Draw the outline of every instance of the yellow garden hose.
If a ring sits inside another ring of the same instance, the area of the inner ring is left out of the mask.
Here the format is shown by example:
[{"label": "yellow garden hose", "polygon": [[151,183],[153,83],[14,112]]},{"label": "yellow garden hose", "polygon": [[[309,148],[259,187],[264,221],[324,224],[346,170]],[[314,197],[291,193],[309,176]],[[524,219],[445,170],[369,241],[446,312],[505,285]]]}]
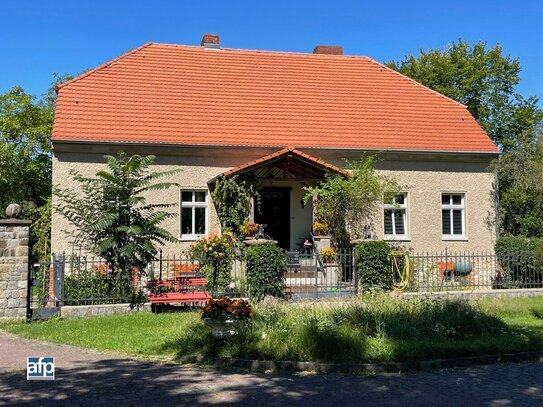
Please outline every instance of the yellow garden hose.
[{"label": "yellow garden hose", "polygon": [[394,285],[396,289],[400,290],[404,290],[408,287],[411,280],[411,262],[407,252],[398,250],[390,252],[391,265],[392,269],[393,276],[398,276],[399,278],[394,278]]}]

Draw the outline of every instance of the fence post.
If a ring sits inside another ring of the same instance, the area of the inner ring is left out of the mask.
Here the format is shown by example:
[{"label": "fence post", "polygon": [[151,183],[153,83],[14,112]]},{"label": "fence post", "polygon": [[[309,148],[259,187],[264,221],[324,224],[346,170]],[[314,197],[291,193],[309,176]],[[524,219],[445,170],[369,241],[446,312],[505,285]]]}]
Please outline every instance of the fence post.
[{"label": "fence post", "polygon": [[358,295],[359,291],[359,282],[357,266],[357,259],[355,255],[355,250],[352,250],[352,254],[351,257],[352,261],[351,264],[353,268],[354,287],[354,291],[355,295]]},{"label": "fence post", "polygon": [[162,249],[160,249],[159,256],[159,279],[162,280],[162,268],[163,254]]},{"label": "fence post", "polygon": [[64,251],[60,256],[53,255],[53,264],[54,282],[53,293],[55,302],[55,306],[64,306],[64,279],[65,265],[66,257]]}]

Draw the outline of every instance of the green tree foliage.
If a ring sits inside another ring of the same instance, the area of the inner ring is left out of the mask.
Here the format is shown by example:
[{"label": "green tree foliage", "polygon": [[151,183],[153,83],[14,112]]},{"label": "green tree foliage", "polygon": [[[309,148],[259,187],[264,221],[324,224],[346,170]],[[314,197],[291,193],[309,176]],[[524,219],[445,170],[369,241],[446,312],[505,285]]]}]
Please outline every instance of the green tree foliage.
[{"label": "green tree foliage", "polygon": [[229,231],[238,237],[241,235],[240,228],[249,218],[250,208],[253,197],[257,196],[255,185],[247,180],[240,180],[238,176],[234,176],[229,178],[221,177],[216,180],[214,189],[211,194],[223,231]]},{"label": "green tree foliage", "polygon": [[0,218],[5,216],[5,207],[11,203],[18,203],[22,205],[24,217],[34,222],[31,228],[30,243],[32,247],[32,253],[38,261],[48,261],[50,254],[50,228],[51,166],[51,147],[50,138],[52,129],[56,99],[56,87],[59,83],[69,80],[71,76],[54,74],[53,83],[45,95],[40,98],[27,94],[21,87],[15,87],[0,96],[0,192]]},{"label": "green tree foliage", "polygon": [[533,129],[536,124],[543,119],[542,111],[537,106],[538,98],[534,96],[524,98],[515,90],[520,81],[521,66],[519,59],[504,54],[501,44],[488,49],[486,42],[481,41],[471,45],[461,39],[443,49],[420,50],[419,56],[407,55],[401,62],[391,61],[387,65],[405,75],[465,105],[471,113],[496,144],[506,151],[514,150],[523,134]]},{"label": "green tree foliage", "polygon": [[0,96],[0,189],[0,216],[4,216],[5,207],[13,202],[19,203],[30,202],[37,206],[43,205],[51,193],[51,180],[50,137],[53,120],[53,109],[51,105],[28,94],[20,87],[15,87]]},{"label": "green tree foliage", "polygon": [[535,135],[526,139],[516,150],[502,156],[496,164],[496,169],[498,174],[500,195],[499,199],[500,205],[500,221],[502,232],[510,234],[531,237],[543,236],[543,133],[540,129]]},{"label": "green tree foliage", "polygon": [[178,240],[167,231],[160,227],[161,222],[175,215],[165,210],[175,205],[162,203],[156,204],[148,204],[144,195],[149,192],[167,189],[177,184],[169,182],[157,182],[158,179],[175,174],[177,170],[158,172],[152,172],[148,169],[154,162],[154,156],[127,155],[121,152],[116,156],[107,156],[107,168],[97,172],[95,177],[87,178],[76,172],[71,172],[79,185],[79,190],[55,189],[55,193],[61,202],[55,209],[66,218],[76,229],[70,234],[74,239],[74,246],[83,248],[106,260],[112,274],[123,273],[123,287],[130,289],[131,273],[135,270],[142,273],[147,265],[155,258],[158,250],[156,246]]},{"label": "green tree foliage", "polygon": [[351,174],[350,178],[339,175],[327,175],[325,180],[316,187],[305,187],[305,203],[312,201],[315,203],[315,216],[319,221],[328,225],[335,247],[341,249],[349,247],[351,239],[363,237],[364,226],[372,224],[372,218],[382,203],[384,195],[397,193],[399,186],[393,179],[377,174],[374,169],[375,157],[366,157],[357,162],[348,163],[347,167]]},{"label": "green tree foliage", "polygon": [[35,261],[44,264],[50,260],[51,256],[50,247],[51,249],[51,226],[52,204],[53,203],[50,195],[42,206],[38,207],[31,202],[26,202],[23,206],[23,213],[25,214],[25,218],[33,220],[33,224],[31,226],[30,240],[32,244],[32,255]]}]

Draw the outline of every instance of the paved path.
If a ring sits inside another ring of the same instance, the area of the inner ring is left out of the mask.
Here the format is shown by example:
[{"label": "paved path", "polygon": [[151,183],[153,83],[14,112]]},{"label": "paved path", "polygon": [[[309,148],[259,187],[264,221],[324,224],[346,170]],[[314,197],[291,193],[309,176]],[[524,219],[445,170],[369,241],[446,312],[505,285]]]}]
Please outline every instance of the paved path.
[{"label": "paved path", "polygon": [[[0,330],[0,405],[70,405],[77,406],[180,405],[201,406],[224,405],[247,406],[327,406],[456,406],[543,406],[543,361],[481,366],[464,369],[394,375],[361,376],[349,375],[250,374],[231,371],[187,367],[124,359],[118,356],[65,346],[21,339]],[[26,356],[56,356],[57,380],[53,382],[27,382],[25,376]]]}]

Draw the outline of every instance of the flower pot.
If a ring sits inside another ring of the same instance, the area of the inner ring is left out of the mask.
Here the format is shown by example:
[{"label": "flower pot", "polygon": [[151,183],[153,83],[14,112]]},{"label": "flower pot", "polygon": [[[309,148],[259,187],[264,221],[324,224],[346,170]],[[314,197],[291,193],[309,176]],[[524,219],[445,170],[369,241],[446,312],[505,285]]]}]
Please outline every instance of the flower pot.
[{"label": "flower pot", "polygon": [[214,320],[210,318],[205,318],[203,321],[205,325],[209,327],[214,338],[225,338],[230,336],[235,335],[239,332],[239,325],[240,321],[232,319],[224,320]]}]

